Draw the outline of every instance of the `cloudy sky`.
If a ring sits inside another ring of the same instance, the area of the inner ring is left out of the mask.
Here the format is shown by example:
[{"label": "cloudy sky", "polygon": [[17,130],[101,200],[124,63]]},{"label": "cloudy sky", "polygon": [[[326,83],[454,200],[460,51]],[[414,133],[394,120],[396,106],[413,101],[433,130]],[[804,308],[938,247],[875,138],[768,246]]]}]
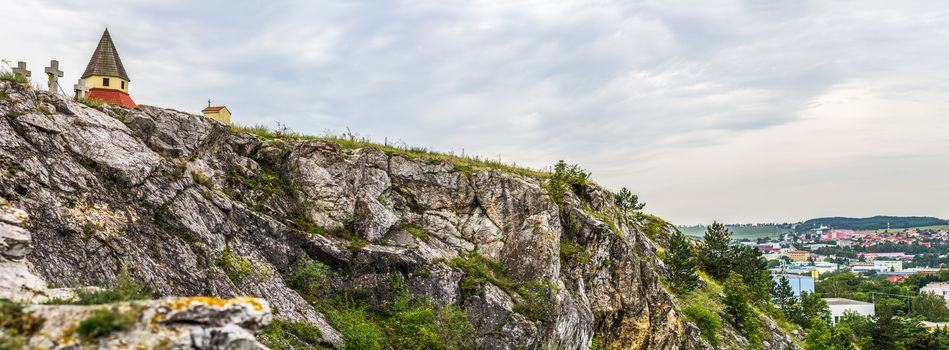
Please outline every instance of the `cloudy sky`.
[{"label": "cloudy sky", "polygon": [[108,26],[132,81],[131,94],[136,102],[198,113],[208,100],[229,106],[239,124],[280,124],[313,135],[350,130],[363,136],[494,158],[540,169],[562,159],[589,169],[599,183],[611,188],[628,187],[643,198],[649,211],[678,223],[796,221],[818,216],[929,215],[949,218],[949,5],[944,1],[475,1],[161,1],[42,1],[0,0],[5,19],[0,22],[0,59],[28,61],[38,82],[49,59],[59,59],[69,87],[80,76],[104,28]]}]

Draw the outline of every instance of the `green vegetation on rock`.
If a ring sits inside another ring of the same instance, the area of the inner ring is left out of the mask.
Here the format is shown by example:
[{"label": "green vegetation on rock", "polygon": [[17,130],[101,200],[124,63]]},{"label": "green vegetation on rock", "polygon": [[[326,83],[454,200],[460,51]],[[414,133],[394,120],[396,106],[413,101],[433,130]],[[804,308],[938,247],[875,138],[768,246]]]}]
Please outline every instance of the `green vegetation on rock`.
[{"label": "green vegetation on rock", "polygon": [[317,327],[303,322],[294,322],[278,319],[274,319],[270,324],[260,331],[257,337],[259,341],[271,349],[276,350],[307,350],[328,349],[320,345],[321,333]]},{"label": "green vegetation on rock", "polygon": [[75,332],[84,339],[96,339],[107,335],[115,331],[126,329],[136,322],[133,313],[121,313],[115,310],[109,309],[97,309],[87,318],[79,322]]}]

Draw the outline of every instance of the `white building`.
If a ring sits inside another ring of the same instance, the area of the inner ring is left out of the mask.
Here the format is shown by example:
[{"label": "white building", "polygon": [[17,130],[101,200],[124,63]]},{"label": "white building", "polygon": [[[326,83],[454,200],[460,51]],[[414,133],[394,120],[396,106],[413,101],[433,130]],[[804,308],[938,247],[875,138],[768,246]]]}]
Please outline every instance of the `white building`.
[{"label": "white building", "polygon": [[931,282],[921,288],[920,289],[920,293],[933,293],[937,295],[941,296],[949,302],[949,282]]},{"label": "white building", "polygon": [[874,267],[880,267],[884,271],[901,271],[903,268],[903,261],[879,260],[873,260]]},{"label": "white building", "polygon": [[830,310],[832,318],[832,322],[836,324],[844,313],[849,311],[865,317],[874,316],[875,312],[874,304],[872,303],[865,302],[842,298],[822,298],[827,304]]}]

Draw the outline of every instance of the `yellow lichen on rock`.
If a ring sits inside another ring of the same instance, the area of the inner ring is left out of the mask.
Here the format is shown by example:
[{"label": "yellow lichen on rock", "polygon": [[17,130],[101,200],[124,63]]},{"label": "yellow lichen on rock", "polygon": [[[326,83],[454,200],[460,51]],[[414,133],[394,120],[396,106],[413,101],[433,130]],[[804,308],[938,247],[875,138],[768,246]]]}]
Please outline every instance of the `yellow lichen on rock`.
[{"label": "yellow lichen on rock", "polygon": [[263,306],[256,298],[248,297],[237,297],[229,299],[223,299],[212,297],[196,296],[198,297],[184,297],[170,300],[167,305],[174,310],[180,310],[188,307],[195,303],[206,304],[204,305],[222,307],[233,304],[244,303],[251,305],[255,311],[259,312],[263,311]]}]

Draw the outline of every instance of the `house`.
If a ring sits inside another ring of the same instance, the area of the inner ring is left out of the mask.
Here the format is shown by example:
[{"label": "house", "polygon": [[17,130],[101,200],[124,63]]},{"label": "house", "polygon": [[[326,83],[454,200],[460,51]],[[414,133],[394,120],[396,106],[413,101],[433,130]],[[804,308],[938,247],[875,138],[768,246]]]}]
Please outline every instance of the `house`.
[{"label": "house", "polygon": [[796,250],[786,253],[786,256],[790,259],[795,262],[804,262],[809,260],[810,256],[810,252],[802,250]]},{"label": "house", "polygon": [[925,293],[932,293],[941,296],[949,302],[949,282],[931,282],[926,285],[920,288],[920,294]]},{"label": "house", "polygon": [[128,94],[130,80],[115,47],[107,28],[103,34],[81,78],[83,82],[89,89],[85,95],[85,99],[97,100],[130,108],[135,107],[135,103]]},{"label": "house", "polygon": [[832,323],[835,324],[839,321],[840,317],[846,312],[852,312],[865,317],[874,316],[875,312],[874,304],[860,301],[842,298],[822,298],[827,304],[832,316]]},{"label": "house", "polygon": [[787,279],[795,297],[800,297],[801,292],[813,293],[815,290],[815,285],[814,278],[809,276],[804,276],[785,274],[781,274],[779,275],[773,275],[772,277],[775,283],[779,284],[782,277]]},{"label": "house", "polygon": [[900,283],[906,279],[907,277],[908,279],[907,275],[888,275],[887,280],[892,283]]},{"label": "house", "polygon": [[226,106],[210,106],[209,102],[209,106],[202,110],[205,117],[230,125],[231,121],[231,114]]}]

